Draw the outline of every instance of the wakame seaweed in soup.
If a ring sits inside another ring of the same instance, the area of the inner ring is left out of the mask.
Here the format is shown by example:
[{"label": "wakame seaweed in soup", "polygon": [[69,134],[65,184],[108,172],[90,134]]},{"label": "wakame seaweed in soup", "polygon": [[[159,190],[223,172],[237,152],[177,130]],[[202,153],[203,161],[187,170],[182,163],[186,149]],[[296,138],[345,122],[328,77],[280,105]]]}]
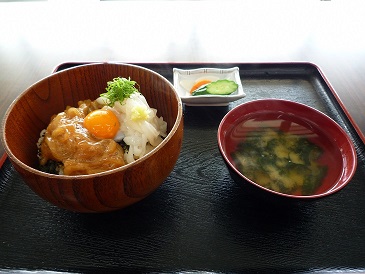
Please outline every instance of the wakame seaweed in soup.
[{"label": "wakame seaweed in soup", "polygon": [[238,145],[236,151],[232,153],[232,157],[238,170],[248,178],[257,183],[265,187],[281,193],[301,195],[309,195],[314,194],[321,182],[327,173],[327,167],[320,164],[318,160],[324,152],[320,147],[313,143],[304,135],[298,135],[272,128],[265,127],[247,133],[246,137]]}]

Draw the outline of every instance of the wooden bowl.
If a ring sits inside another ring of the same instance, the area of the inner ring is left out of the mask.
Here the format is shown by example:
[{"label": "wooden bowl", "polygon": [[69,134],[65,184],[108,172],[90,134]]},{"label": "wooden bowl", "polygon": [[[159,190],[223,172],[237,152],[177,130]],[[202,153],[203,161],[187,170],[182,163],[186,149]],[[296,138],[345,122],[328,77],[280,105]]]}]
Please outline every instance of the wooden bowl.
[{"label": "wooden bowl", "polygon": [[[27,89],[11,104],[4,117],[2,139],[6,153],[15,169],[21,176],[26,184],[37,194],[45,200],[61,208],[77,212],[105,212],[120,209],[140,201],[158,188],[172,171],[179,156],[182,143],[183,129],[182,103],[172,84],[166,79],[157,73],[143,67],[125,64],[100,63],[80,66],[55,73],[39,81]],[[157,116],[162,116],[167,123],[167,137],[151,152],[132,163],[113,170],[91,175],[68,176],[47,174],[38,170],[37,143],[41,131],[46,128],[52,115],[63,111],[67,105],[76,106],[79,100],[96,99],[101,93],[105,92],[106,83],[116,77],[129,77],[138,83],[141,91],[151,107],[158,109]]]}]

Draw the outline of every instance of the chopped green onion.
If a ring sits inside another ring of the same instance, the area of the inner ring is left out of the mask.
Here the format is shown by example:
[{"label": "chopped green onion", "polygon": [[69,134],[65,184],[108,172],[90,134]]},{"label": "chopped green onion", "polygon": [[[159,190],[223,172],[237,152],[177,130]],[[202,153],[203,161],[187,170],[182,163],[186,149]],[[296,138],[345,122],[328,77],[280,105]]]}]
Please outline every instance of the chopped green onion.
[{"label": "chopped green onion", "polygon": [[113,106],[115,102],[119,101],[121,103],[127,98],[129,98],[133,93],[138,92],[139,92],[138,88],[135,87],[136,83],[138,85],[135,81],[130,80],[130,78],[126,79],[128,78],[117,77],[112,80],[107,82],[106,93],[99,94],[101,95],[99,96],[104,97],[108,99],[108,104],[109,106]]}]

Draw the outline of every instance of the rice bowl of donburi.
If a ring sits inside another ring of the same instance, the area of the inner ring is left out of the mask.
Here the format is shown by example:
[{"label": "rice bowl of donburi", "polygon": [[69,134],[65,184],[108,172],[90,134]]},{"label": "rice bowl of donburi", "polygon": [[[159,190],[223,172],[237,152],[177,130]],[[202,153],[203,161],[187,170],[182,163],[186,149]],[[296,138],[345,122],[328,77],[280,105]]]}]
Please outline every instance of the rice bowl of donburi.
[{"label": "rice bowl of donburi", "polygon": [[[180,99],[170,82],[159,74],[143,67],[127,64],[100,63],[80,66],[55,73],[39,81],[27,89],[11,104],[4,117],[2,139],[6,153],[14,167],[32,190],[44,199],[62,208],[80,212],[101,212],[119,209],[139,201],[157,189],[172,171],[180,153],[183,129],[182,106]],[[113,96],[107,95],[109,83],[117,82],[119,86],[121,81],[132,82],[135,91],[124,98],[113,101]],[[50,162],[57,166],[61,165],[61,172],[49,172],[40,168]],[[95,167],[90,170],[82,167],[68,173],[66,166],[72,170],[79,165],[83,166],[85,162]],[[98,150],[104,153],[105,162],[98,164]],[[94,146],[90,142],[103,143],[99,149],[93,150]],[[70,165],[70,154],[76,155]],[[74,146],[70,153],[67,146]],[[72,119],[78,122],[69,124]],[[106,154],[109,148],[111,155]]]}]

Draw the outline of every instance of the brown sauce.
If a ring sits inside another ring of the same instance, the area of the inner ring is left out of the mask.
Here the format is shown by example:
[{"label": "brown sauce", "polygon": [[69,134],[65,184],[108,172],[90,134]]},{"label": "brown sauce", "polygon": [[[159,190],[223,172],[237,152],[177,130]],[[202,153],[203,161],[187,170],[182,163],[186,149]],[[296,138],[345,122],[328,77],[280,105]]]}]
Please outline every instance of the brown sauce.
[{"label": "brown sauce", "polygon": [[83,126],[83,121],[87,114],[100,107],[96,103],[89,100],[79,102],[78,108],[72,107],[67,107],[65,111],[58,114],[53,117],[45,132],[44,138],[40,146],[40,164],[45,165],[50,160],[63,163],[63,175],[69,175],[92,174],[110,170],[125,165],[124,158],[124,152],[122,147],[118,143],[111,139],[98,139],[92,136]]}]

